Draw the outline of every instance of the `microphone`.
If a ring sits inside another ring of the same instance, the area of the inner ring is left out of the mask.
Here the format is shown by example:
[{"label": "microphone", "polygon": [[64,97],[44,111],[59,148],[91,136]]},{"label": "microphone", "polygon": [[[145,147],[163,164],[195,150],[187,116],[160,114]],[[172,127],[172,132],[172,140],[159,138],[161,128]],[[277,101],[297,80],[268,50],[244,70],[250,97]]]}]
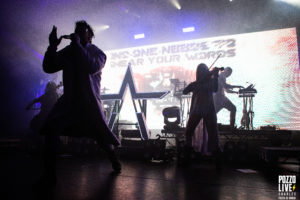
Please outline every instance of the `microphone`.
[{"label": "microphone", "polygon": [[61,38],[66,39],[70,39],[71,40],[75,37],[75,33],[72,33],[68,35],[64,35],[60,36],[60,39],[63,39]]},{"label": "microphone", "polygon": [[71,36],[72,34],[68,35],[62,35],[61,38],[66,39],[71,39]]}]

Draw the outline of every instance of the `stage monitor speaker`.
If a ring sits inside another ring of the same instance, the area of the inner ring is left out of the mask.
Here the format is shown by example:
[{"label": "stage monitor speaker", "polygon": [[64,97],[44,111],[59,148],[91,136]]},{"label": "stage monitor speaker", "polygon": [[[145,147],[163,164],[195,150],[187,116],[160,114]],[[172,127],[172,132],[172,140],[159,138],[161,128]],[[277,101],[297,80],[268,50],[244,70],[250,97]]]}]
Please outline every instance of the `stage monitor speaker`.
[{"label": "stage monitor speaker", "polygon": [[231,131],[232,129],[230,125],[226,125],[218,123],[217,126],[218,124],[218,130],[221,131],[225,131],[223,132],[227,131]]},{"label": "stage monitor speaker", "polygon": [[268,125],[266,126],[262,126],[261,125],[260,130],[272,131],[276,131],[276,126],[272,125]]},{"label": "stage monitor speaker", "polygon": [[124,139],[123,139],[122,138],[121,143],[122,148],[139,148],[144,149],[144,142],[141,140]]},{"label": "stage monitor speaker", "polygon": [[138,130],[129,130],[123,129],[125,130],[121,130],[121,136],[124,138],[139,138],[139,139],[141,138],[140,131]]}]

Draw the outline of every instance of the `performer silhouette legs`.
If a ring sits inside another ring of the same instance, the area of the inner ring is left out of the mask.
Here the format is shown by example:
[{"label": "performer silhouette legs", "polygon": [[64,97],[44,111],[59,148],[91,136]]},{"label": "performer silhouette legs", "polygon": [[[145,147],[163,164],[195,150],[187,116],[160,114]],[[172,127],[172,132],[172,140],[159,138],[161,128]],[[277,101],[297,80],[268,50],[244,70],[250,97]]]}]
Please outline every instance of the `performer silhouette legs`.
[{"label": "performer silhouette legs", "polygon": [[201,119],[203,118],[204,122],[204,126],[205,126],[209,135],[208,136],[208,151],[211,152],[215,152],[220,150],[219,139],[219,137],[217,127],[217,119],[215,114],[213,113],[208,113],[204,115],[202,115],[192,114],[189,119],[187,124],[186,137],[186,142],[187,146],[191,148],[192,146],[192,138],[195,130]]},{"label": "performer silhouette legs", "polygon": [[216,101],[215,105],[216,113],[217,113],[222,109],[224,108],[228,110],[230,113],[230,126],[233,127],[234,127],[235,123],[236,111],[236,106],[226,97],[221,98],[223,99],[217,100]]}]

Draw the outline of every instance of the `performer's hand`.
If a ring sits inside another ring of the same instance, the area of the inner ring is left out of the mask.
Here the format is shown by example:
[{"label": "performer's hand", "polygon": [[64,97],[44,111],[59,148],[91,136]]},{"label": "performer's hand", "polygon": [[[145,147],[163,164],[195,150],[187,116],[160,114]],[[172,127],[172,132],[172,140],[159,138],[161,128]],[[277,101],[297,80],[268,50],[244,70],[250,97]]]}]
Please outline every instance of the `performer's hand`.
[{"label": "performer's hand", "polygon": [[214,73],[218,73],[219,71],[220,70],[216,67],[215,67],[211,70],[213,74]]},{"label": "performer's hand", "polygon": [[211,72],[213,76],[217,78],[219,75],[219,68],[215,67],[216,68],[213,68]]},{"label": "performer's hand", "polygon": [[51,33],[49,35],[49,42],[50,46],[52,46],[57,47],[60,43],[62,39],[62,38],[61,36],[58,40],[57,35],[57,27],[55,26],[53,26]]}]

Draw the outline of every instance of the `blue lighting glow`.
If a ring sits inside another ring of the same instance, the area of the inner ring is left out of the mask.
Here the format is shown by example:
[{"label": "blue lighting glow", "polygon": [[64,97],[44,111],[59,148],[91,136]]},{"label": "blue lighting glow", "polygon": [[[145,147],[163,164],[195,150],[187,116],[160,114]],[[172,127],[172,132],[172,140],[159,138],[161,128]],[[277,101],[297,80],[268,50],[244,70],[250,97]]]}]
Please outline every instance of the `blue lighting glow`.
[{"label": "blue lighting glow", "polygon": [[139,34],[135,34],[134,36],[134,39],[140,39],[145,38],[145,34],[143,33]]},{"label": "blue lighting glow", "polygon": [[182,32],[186,33],[187,32],[191,32],[195,31],[195,27],[191,26],[193,27],[188,27],[182,28]]}]

